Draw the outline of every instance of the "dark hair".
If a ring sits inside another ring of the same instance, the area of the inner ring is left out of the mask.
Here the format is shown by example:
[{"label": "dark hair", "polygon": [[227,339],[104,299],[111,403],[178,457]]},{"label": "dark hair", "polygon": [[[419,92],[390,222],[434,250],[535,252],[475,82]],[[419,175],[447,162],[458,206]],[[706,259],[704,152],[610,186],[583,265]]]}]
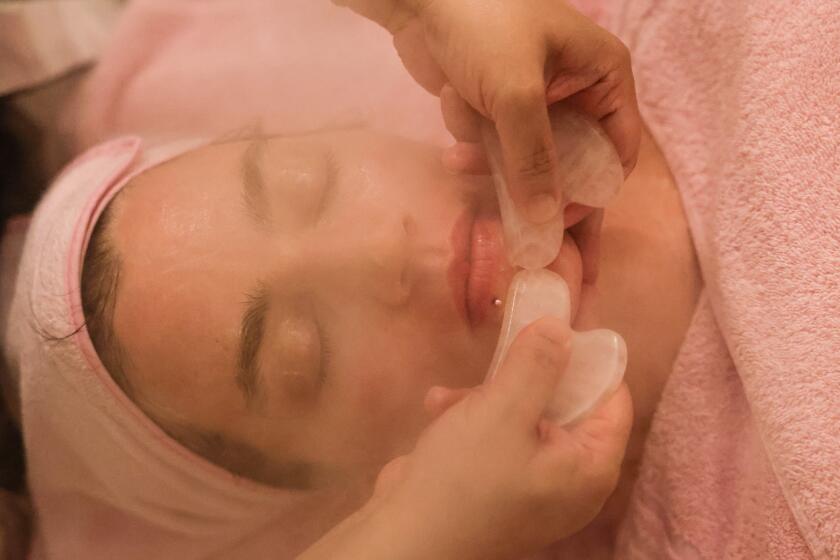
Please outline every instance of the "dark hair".
[{"label": "dark hair", "polygon": [[[46,186],[47,178],[43,170],[45,166],[38,154],[42,136],[36,124],[14,105],[12,97],[0,97],[0,235],[5,229],[6,220],[14,216],[31,212]],[[0,379],[0,488],[17,493],[24,493],[26,483],[24,450],[19,421],[19,394],[3,394],[17,390],[16,384]],[[5,368],[6,364],[0,359],[0,378],[9,375]]]},{"label": "dark hair", "polygon": [[113,204],[108,206],[95,224],[84,259],[81,283],[82,305],[88,334],[105,368],[127,396],[132,397],[133,393],[130,382],[125,370],[125,355],[113,328],[113,319],[120,277],[121,261],[109,235],[109,227],[113,219]]}]

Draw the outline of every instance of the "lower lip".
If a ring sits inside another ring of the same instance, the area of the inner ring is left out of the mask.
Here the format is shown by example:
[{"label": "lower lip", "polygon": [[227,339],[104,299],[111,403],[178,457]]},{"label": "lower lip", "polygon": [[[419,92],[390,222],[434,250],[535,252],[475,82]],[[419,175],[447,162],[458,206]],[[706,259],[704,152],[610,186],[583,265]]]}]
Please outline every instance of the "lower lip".
[{"label": "lower lip", "polygon": [[505,257],[501,228],[498,216],[479,213],[473,222],[471,242],[470,267],[466,291],[466,304],[471,325],[475,327],[481,325],[496,308],[492,302],[499,294],[495,293],[499,286],[499,277],[507,265]]},{"label": "lower lip", "polygon": [[[497,213],[468,208],[458,218],[452,232],[450,241],[453,248],[454,257],[447,271],[447,277],[452,293],[456,309],[463,320],[473,327],[479,326],[490,316],[498,311],[494,303],[495,298],[505,296],[498,293],[499,279],[504,273],[507,264],[505,257],[501,224]],[[574,225],[579,222],[591,212],[591,208],[575,204],[567,207],[565,218],[568,225]]]}]

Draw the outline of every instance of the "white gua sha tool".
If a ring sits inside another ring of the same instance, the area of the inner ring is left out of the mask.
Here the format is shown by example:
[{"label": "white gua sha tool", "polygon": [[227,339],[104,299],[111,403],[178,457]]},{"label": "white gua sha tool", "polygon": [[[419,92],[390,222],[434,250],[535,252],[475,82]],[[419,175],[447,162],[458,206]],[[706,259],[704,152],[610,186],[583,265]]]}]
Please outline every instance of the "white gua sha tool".
[{"label": "white gua sha tool", "polygon": [[[597,122],[561,104],[555,104],[549,110],[558,162],[555,183],[564,203],[574,202],[594,207],[604,207],[619,190],[623,182],[623,169],[611,142]],[[553,262],[557,256],[562,243],[565,226],[562,211],[556,219],[541,225],[532,224],[528,219],[520,215],[511,198],[503,171],[501,145],[492,122],[484,120],[482,130],[482,138],[499,202],[508,260],[512,265],[527,269],[543,268]]]},{"label": "white gua sha tool", "polygon": [[[492,124],[486,124],[483,132],[485,149],[489,160],[499,201],[508,259],[513,265],[525,268],[516,274],[508,290],[502,328],[487,379],[491,379],[504,361],[511,343],[523,328],[543,317],[552,316],[570,324],[570,299],[568,287],[560,275],[542,268],[552,263],[558,254],[563,239],[564,225],[561,211],[556,220],[541,226],[535,226],[519,215],[510,197],[502,171],[500,144]],[[550,111],[555,143],[559,158],[559,183],[564,200],[599,207],[604,206],[620,187],[623,180],[622,168],[611,143],[597,123],[564,106],[553,106]],[[547,417],[562,425],[571,423],[585,415],[618,388],[626,368],[627,354],[625,342],[618,333],[604,328],[585,332],[572,331],[571,354],[565,371],[561,377],[546,413]]]},{"label": "white gua sha tool", "polygon": [[[606,328],[582,332],[572,331],[571,354],[566,369],[557,385],[555,395],[545,415],[560,424],[568,424],[582,417],[616,389],[622,379],[626,365],[627,355],[625,342],[619,334]],[[568,324],[570,320],[570,299],[568,287],[562,277],[548,270],[521,270],[516,274],[508,291],[502,328],[487,379],[491,379],[503,363],[512,342],[523,328],[543,317],[549,316],[558,318]]]}]

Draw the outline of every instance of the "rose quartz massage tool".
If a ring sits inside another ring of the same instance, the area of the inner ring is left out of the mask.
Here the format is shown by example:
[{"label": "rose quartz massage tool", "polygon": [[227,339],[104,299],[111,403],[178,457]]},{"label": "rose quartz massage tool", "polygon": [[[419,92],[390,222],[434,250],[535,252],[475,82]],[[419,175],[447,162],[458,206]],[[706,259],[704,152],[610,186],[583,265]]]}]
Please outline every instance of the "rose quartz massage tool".
[{"label": "rose quartz massage tool", "polygon": [[[555,104],[549,110],[558,162],[555,181],[559,195],[564,203],[574,202],[595,207],[604,207],[620,188],[623,182],[623,170],[612,143],[596,121],[562,104]],[[499,202],[508,260],[512,265],[527,269],[543,268],[553,262],[559,252],[565,229],[561,212],[557,219],[541,225],[532,224],[526,217],[520,215],[511,198],[505,176],[500,142],[493,123],[485,120],[482,129],[482,137]]]},{"label": "rose quartz massage tool", "polygon": [[[516,273],[506,296],[503,325],[487,378],[491,379],[504,361],[511,343],[523,328],[543,317],[552,316],[570,324],[570,298],[568,286],[561,276],[543,268],[555,260],[563,240],[564,228],[562,211],[553,222],[536,226],[519,214],[512,201],[503,173],[500,144],[492,124],[486,124],[483,133],[485,147],[499,200],[507,257],[511,264],[524,269]],[[559,161],[557,176],[558,189],[565,202],[574,202],[602,208],[617,192],[623,181],[623,170],[612,144],[598,123],[561,104],[549,109]],[[584,332],[573,331],[569,361],[545,415],[563,426],[581,418],[616,390],[624,374],[627,361],[626,344],[618,333],[603,328]]]},{"label": "rose quartz massage tool", "polygon": [[[571,354],[566,369],[560,378],[554,397],[545,415],[561,424],[568,424],[584,416],[617,388],[624,374],[627,358],[626,346],[622,336],[606,328],[582,332],[572,331]],[[523,328],[543,317],[549,316],[557,318],[568,324],[570,320],[570,297],[568,288],[562,277],[547,269],[518,271],[511,284],[506,298],[503,325],[487,378],[491,379],[503,363],[512,342]]]}]

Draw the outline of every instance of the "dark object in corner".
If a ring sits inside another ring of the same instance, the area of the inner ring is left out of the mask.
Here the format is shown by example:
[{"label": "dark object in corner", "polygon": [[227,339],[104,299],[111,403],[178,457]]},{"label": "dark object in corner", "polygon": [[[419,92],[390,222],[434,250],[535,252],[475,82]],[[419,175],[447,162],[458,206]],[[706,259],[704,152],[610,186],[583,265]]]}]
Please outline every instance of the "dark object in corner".
[{"label": "dark object in corner", "polygon": [[42,140],[40,131],[11,102],[8,98],[0,98],[0,223],[4,224],[11,216],[28,213],[32,211],[46,186],[47,179],[40,170],[38,149]]}]

